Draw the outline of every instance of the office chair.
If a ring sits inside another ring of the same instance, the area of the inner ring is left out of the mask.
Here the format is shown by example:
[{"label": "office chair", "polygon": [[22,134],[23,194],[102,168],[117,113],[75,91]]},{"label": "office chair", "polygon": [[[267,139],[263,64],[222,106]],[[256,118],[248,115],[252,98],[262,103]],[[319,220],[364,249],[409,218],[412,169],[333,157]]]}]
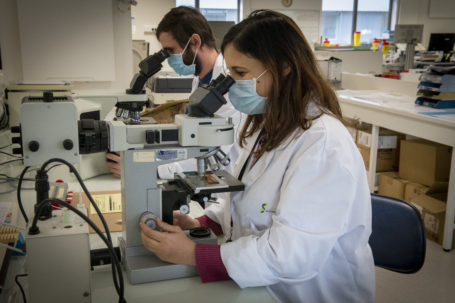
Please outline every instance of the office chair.
[{"label": "office chair", "polygon": [[371,193],[372,211],[372,233],[370,237],[369,242],[373,254],[375,265],[396,272],[409,274],[417,272],[424,265],[426,246],[425,229],[419,212],[414,206],[404,201]]}]

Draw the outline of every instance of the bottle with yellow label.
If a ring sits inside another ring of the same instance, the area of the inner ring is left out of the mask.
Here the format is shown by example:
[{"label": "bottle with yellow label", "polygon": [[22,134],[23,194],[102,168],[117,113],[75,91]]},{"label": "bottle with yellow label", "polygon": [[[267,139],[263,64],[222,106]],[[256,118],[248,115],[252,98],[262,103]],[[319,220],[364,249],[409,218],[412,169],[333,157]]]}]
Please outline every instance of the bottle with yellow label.
[{"label": "bottle with yellow label", "polygon": [[327,39],[329,38],[325,38],[324,43],[323,41],[323,46],[326,47],[328,47],[330,45],[330,41]]},{"label": "bottle with yellow label", "polygon": [[387,55],[387,54],[389,50],[389,42],[385,41],[384,41],[382,45],[382,47],[383,55]]},{"label": "bottle with yellow label", "polygon": [[375,39],[373,40],[371,49],[374,50],[378,50],[378,48],[379,40],[377,38],[373,38]]},{"label": "bottle with yellow label", "polygon": [[358,47],[360,44],[360,38],[361,32],[357,31],[355,31],[353,35],[353,45],[354,47]]}]

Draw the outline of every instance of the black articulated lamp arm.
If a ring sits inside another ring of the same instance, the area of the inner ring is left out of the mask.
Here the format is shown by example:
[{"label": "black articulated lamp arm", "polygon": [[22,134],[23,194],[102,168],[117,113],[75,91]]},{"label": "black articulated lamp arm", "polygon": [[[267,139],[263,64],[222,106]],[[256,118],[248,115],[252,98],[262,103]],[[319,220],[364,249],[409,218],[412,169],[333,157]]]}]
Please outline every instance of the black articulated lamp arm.
[{"label": "black articulated lamp arm", "polygon": [[169,57],[169,53],[163,49],[149,56],[139,63],[140,72],[135,74],[130,84],[130,88],[126,90],[126,94],[144,94],[144,86],[147,80],[152,76],[161,70],[162,66],[162,62]]}]

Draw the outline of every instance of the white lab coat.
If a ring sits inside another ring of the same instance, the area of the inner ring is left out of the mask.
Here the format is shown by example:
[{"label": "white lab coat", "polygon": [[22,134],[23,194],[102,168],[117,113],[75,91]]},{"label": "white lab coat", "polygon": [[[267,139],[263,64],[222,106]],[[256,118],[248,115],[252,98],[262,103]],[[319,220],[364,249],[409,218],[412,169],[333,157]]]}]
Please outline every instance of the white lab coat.
[{"label": "white lab coat", "polygon": [[[159,166],[158,169],[159,177],[163,179],[174,179],[174,172],[193,171],[197,171],[197,163],[196,159],[188,159],[186,160]],[[223,105],[215,114],[222,117],[228,118],[232,118],[232,122],[234,125],[235,134],[234,135],[234,141],[236,142],[243,123],[246,116],[235,109],[229,99],[227,93],[224,96],[228,104]],[[215,79],[221,74],[225,74],[227,70],[222,54],[220,53],[217,58],[214,66],[211,80]],[[240,150],[237,145],[231,144],[233,145],[223,146],[222,149],[226,154],[230,153],[233,157],[237,157]],[[194,77],[192,85],[192,93],[199,87],[199,77]]]},{"label": "white lab coat", "polygon": [[[375,277],[373,256],[368,242],[371,231],[371,205],[364,164],[356,147],[346,128],[336,119],[328,115],[324,115],[314,121],[312,127],[298,136],[297,132],[273,151],[265,153],[250,170],[246,170],[242,180],[245,185],[245,191],[231,194],[231,198],[218,206],[213,205],[206,209],[206,214],[213,220],[221,224],[225,235],[231,234],[230,215],[233,221],[232,242],[221,245],[221,257],[230,277],[241,287],[266,286],[277,300],[283,302],[334,302],[365,303],[374,302]],[[256,140],[257,133],[245,147],[236,162],[233,173],[237,177]]]}]

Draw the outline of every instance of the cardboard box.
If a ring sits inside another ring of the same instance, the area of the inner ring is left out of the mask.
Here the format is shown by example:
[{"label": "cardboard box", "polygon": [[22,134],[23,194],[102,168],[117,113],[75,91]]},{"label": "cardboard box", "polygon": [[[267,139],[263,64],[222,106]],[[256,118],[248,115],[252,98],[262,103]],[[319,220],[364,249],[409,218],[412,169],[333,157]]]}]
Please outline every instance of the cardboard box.
[{"label": "cardboard box", "polygon": [[[446,203],[432,196],[424,194],[422,195],[416,196],[409,202],[412,204],[418,209],[422,216],[422,219],[425,226],[426,234],[427,238],[435,241],[442,245],[444,232],[444,227],[446,207]],[[454,234],[454,240],[455,238],[455,232]],[[455,241],[452,242],[455,244]]]},{"label": "cardboard box", "polygon": [[404,200],[410,202],[414,198],[420,195],[424,195],[425,194],[429,191],[430,187],[418,183],[412,182],[410,182],[405,185]]},{"label": "cardboard box", "polygon": [[[397,149],[381,149],[377,151],[376,166],[376,172],[381,172],[394,171],[398,170],[398,161],[399,155]],[[364,161],[365,166],[367,170],[369,169],[370,153],[370,148],[361,145],[357,145],[360,153]]]},{"label": "cardboard box", "polygon": [[147,108],[141,113],[141,117],[151,117],[156,120],[157,123],[174,123],[174,116],[177,114],[184,114],[186,107],[188,104],[188,99],[182,100],[169,100],[165,103],[153,108]]},{"label": "cardboard box", "polygon": [[428,186],[431,186],[437,182],[448,182],[449,178],[451,158],[452,148],[447,146],[431,142],[420,140],[402,140],[401,145],[399,171],[399,177],[405,179]]},{"label": "cardboard box", "polygon": [[[92,197],[97,204],[102,213],[110,231],[113,232],[118,231],[122,231],[121,191],[99,191],[97,192],[91,192]],[[87,196],[83,193],[76,193],[73,197],[73,206],[77,207],[80,195],[82,195],[82,200],[87,210],[87,215],[103,233],[105,230],[98,215],[97,215],[95,210],[91,204]],[[95,231],[89,226],[89,230],[92,234]]]},{"label": "cardboard box", "polygon": [[378,194],[386,196],[392,197],[403,200],[404,198],[405,187],[408,182],[408,180],[400,179],[397,172],[386,172],[379,175]]},{"label": "cardboard box", "polygon": [[409,182],[405,184],[404,201],[411,201],[414,197],[425,194],[428,194],[434,197],[437,196],[441,200],[445,201],[446,199],[448,188],[448,182],[440,182],[434,183],[431,187],[423,185],[418,183],[413,182]]},{"label": "cardboard box", "polygon": [[[399,133],[383,128],[379,129],[378,145],[378,149],[395,149],[399,148],[399,144],[400,140],[404,139],[406,135]],[[363,123],[359,127],[357,135],[357,139],[356,143],[365,147],[371,147],[372,141],[372,125]]]},{"label": "cardboard box", "polygon": [[[405,135],[383,128],[379,128],[378,147],[376,163],[376,172],[398,171],[398,165],[400,145],[400,141],[405,138]],[[369,169],[370,151],[372,140],[372,125],[363,123],[359,127],[357,134],[357,146],[364,160],[364,163],[367,170]]]}]

